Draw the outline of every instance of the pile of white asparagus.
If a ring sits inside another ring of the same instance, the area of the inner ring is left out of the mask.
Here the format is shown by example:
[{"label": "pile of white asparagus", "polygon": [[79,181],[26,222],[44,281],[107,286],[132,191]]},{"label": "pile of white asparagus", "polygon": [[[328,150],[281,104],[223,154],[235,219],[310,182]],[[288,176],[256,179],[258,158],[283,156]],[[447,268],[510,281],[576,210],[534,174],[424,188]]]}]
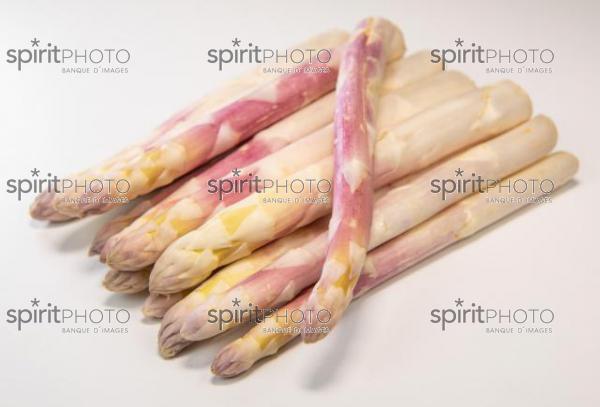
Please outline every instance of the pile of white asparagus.
[{"label": "pile of white asparagus", "polygon": [[[453,191],[442,199],[431,191],[431,180],[452,178],[458,168],[490,180],[526,179],[550,180],[556,189],[570,180],[578,169],[577,158],[566,152],[551,153],[558,135],[552,120],[542,115],[533,117],[529,96],[515,83],[504,81],[479,88],[461,72],[442,71],[441,65],[431,63],[429,51],[421,51],[405,57],[404,37],[395,25],[381,18],[366,18],[350,35],[336,30],[317,36],[294,48],[333,50],[329,62],[309,61],[301,69],[281,74],[268,73],[259,68],[226,84],[165,122],[147,139],[84,171],[65,178],[81,184],[93,180],[126,179],[130,187],[126,193],[103,188],[101,192],[81,189],[43,192],[31,205],[33,218],[57,222],[108,211],[125,200],[135,200],[128,212],[109,221],[97,233],[90,250],[110,267],[103,285],[113,292],[134,293],[150,290],[142,312],[148,317],[163,318],[158,337],[160,355],[169,359],[194,342],[204,340],[236,326],[254,321],[247,333],[218,352],[211,369],[217,376],[232,377],[246,371],[258,360],[275,353],[300,334],[305,342],[318,341],[330,332],[352,300],[440,250],[475,233],[545,194],[539,188],[524,199],[513,187]],[[334,188],[326,193],[315,188],[228,192],[222,199],[208,188],[210,180],[237,180],[250,174],[272,180],[328,180]],[[255,322],[250,315],[217,323],[209,317],[209,310],[239,310],[243,307],[274,310],[274,314]],[[305,317],[326,309],[328,320]],[[302,310],[304,319],[290,318],[292,312]]]}]

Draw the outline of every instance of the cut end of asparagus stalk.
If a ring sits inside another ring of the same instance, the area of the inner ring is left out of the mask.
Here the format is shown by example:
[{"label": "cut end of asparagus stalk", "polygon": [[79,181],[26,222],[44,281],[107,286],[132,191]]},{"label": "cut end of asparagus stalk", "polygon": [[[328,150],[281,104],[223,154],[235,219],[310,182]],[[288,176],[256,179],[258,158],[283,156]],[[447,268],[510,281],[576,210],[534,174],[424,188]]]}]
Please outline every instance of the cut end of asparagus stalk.
[{"label": "cut end of asparagus stalk", "polygon": [[148,288],[148,280],[150,272],[150,269],[146,269],[138,271],[130,272],[114,270],[110,269],[106,274],[103,283],[105,288],[110,291],[120,293],[132,294],[141,292]]}]

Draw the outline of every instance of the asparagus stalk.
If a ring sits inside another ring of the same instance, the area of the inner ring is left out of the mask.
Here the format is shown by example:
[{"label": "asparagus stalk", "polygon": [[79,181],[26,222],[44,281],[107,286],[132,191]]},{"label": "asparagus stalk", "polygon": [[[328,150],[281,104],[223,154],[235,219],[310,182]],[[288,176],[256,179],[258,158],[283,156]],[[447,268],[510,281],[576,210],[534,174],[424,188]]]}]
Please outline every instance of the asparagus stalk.
[{"label": "asparagus stalk", "polygon": [[[329,246],[321,276],[307,302],[307,309],[328,309],[332,315],[328,328],[333,327],[351,301],[352,291],[363,267],[369,241],[373,207],[373,195],[372,164],[376,133],[375,124],[375,113],[379,97],[379,88],[387,58],[394,55],[394,38],[399,36],[399,30],[386,20],[367,19],[359,24],[343,54],[336,89],[335,137],[332,214],[329,226]],[[321,337],[307,332],[302,338],[307,342],[313,342]]]},{"label": "asparagus stalk", "polygon": [[106,274],[103,281],[103,284],[106,289],[113,292],[132,294],[142,292],[148,288],[148,279],[151,269],[151,267],[133,272],[125,272],[111,269]]},{"label": "asparagus stalk", "polygon": [[166,358],[172,357],[192,343],[179,335],[180,328],[185,316],[211,296],[224,292],[249,276],[261,270],[286,252],[307,242],[314,238],[322,228],[327,227],[323,220],[296,231],[225,267],[218,272],[169,309],[164,316],[159,333],[159,349],[162,356]]},{"label": "asparagus stalk", "polygon": [[[555,145],[557,136],[556,129],[551,120],[543,116],[538,116],[528,122],[500,136],[471,148],[444,161],[408,180],[403,180],[386,188],[378,196],[374,206],[373,223],[370,231],[371,239],[366,249],[370,250],[394,238],[477,190],[471,188],[453,192],[441,199],[431,192],[431,180],[448,178],[458,167],[469,174],[474,173],[486,180],[497,180],[531,164],[549,153]],[[253,304],[249,308],[257,307],[261,309],[275,308],[289,301],[305,288],[318,281],[326,256],[328,244],[327,230],[322,230],[318,237],[283,255],[269,266],[241,282],[230,290],[208,300],[187,316],[179,333],[187,340],[202,340],[216,335],[237,325],[243,321],[234,321],[217,324],[209,322],[208,309],[228,310],[232,312],[245,308],[247,304]],[[330,325],[321,326],[317,320],[313,319],[314,324],[309,331],[325,333],[331,329]],[[315,315],[318,310],[325,309],[335,318],[335,313],[325,306],[306,308]],[[338,290],[345,290],[345,287],[334,286]]]},{"label": "asparagus stalk", "polygon": [[[453,205],[429,220],[368,253],[365,268],[354,290],[354,298],[358,298],[368,291],[401,273],[410,267],[447,247],[472,235],[527,205],[531,201],[525,199],[513,190],[493,188],[484,193],[476,194]],[[218,353],[212,365],[212,372],[218,376],[229,377],[236,376],[248,370],[258,360],[277,353],[281,348],[301,333],[301,317],[296,316],[295,321],[290,318],[292,312],[301,310],[310,292],[308,288],[298,297],[278,311],[275,317],[271,317],[251,328],[245,335],[226,346]],[[517,179],[549,179],[553,181],[555,188],[562,186],[574,176],[578,167],[577,159],[569,153],[561,152],[553,154],[513,176]],[[536,199],[544,194],[538,188],[529,198]],[[492,203],[495,200],[506,200],[503,204]]]},{"label": "asparagus stalk", "polygon": [[[333,52],[331,60],[324,64],[315,60],[301,65],[298,71],[274,77],[247,93],[231,100],[206,114],[198,115],[195,108],[188,109],[171,120],[148,140],[133,146],[92,170],[78,174],[74,179],[81,185],[86,181],[90,182],[94,179],[106,180],[127,179],[129,188],[121,193],[109,184],[104,184],[100,192],[93,192],[91,188],[72,188],[58,193],[52,202],[53,208],[63,214],[73,217],[82,217],[89,213],[103,212],[119,204],[123,200],[131,200],[168,183],[220,154],[328,92],[334,88],[339,62],[340,45]],[[100,188],[95,184],[95,191]]]},{"label": "asparagus stalk", "polygon": [[[139,269],[155,262],[164,249],[177,238],[198,227],[216,210],[227,206],[246,196],[242,193],[228,194],[228,199],[221,202],[217,196],[208,192],[207,185],[209,179],[230,178],[225,176],[232,168],[239,169],[242,174],[250,174],[271,178],[281,178],[323,157],[318,151],[331,153],[333,129],[328,127],[302,139],[299,138],[331,122],[335,103],[334,95],[330,94],[274,125],[256,136],[247,145],[201,174],[186,185],[184,193],[178,193],[150,209],[137,221],[109,241],[102,256],[108,258],[110,267],[126,270]],[[387,94],[380,103],[386,107],[377,118],[381,128],[387,128],[437,103],[462,94],[474,88],[472,81],[465,76],[456,72],[443,72],[428,80],[422,80]],[[395,74],[413,77],[419,65],[408,64],[411,70],[398,69]]]},{"label": "asparagus stalk", "polygon": [[[150,279],[150,292],[167,294],[191,287],[202,281],[217,268],[247,255],[259,247],[327,214],[330,209],[329,194],[323,194],[316,188],[305,187],[303,193],[297,194],[290,189],[254,194],[222,210],[210,218],[199,228],[176,240],[163,253],[154,266]],[[446,102],[415,116],[390,130],[382,131],[375,147],[375,187],[382,186],[429,165],[442,158],[467,146],[480,142],[509,129],[527,120],[532,112],[528,96],[517,86],[507,80],[496,85],[473,91],[451,101]],[[313,180],[331,180],[334,165],[330,156],[291,176],[290,179]],[[326,198],[323,204],[311,204],[319,198]]]}]

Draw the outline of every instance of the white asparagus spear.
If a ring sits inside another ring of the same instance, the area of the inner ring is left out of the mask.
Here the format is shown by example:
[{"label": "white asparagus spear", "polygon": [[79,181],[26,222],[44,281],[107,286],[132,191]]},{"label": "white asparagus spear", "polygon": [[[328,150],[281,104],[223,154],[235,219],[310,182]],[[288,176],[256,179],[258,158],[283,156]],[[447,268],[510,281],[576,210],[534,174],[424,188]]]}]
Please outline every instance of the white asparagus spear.
[{"label": "white asparagus spear", "polygon": [[[474,234],[527,205],[533,199],[542,197],[543,192],[539,189],[525,198],[514,190],[493,188],[484,193],[476,194],[454,205],[413,229],[368,253],[365,269],[354,291],[354,299],[443,249]],[[259,360],[275,354],[284,346],[300,334],[301,330],[300,322],[304,302],[308,295],[308,289],[304,293],[282,308],[273,316],[256,325],[240,338],[226,346],[217,354],[211,368],[214,374],[225,377],[236,376],[248,370]],[[556,189],[570,180],[577,171],[578,165],[577,159],[569,153],[560,152],[553,154],[524,170],[511,176],[516,179],[551,179]]]},{"label": "white asparagus spear", "polygon": [[[330,182],[333,168],[332,159],[328,158],[291,176],[289,180],[320,180],[310,188],[305,185],[302,193],[297,193],[299,187],[253,194],[211,217],[199,228],[176,240],[161,256],[153,268],[150,280],[150,291],[165,294],[175,292],[196,285],[207,277],[217,268],[247,255],[257,248],[328,213],[330,208],[329,199],[323,204],[313,204],[323,197],[322,181]],[[531,105],[528,97],[521,88],[511,82],[504,81],[495,85],[476,90],[428,110],[379,135],[375,150],[375,166],[376,186],[384,185],[425,167],[454,152],[503,132],[527,120],[531,113]]]}]

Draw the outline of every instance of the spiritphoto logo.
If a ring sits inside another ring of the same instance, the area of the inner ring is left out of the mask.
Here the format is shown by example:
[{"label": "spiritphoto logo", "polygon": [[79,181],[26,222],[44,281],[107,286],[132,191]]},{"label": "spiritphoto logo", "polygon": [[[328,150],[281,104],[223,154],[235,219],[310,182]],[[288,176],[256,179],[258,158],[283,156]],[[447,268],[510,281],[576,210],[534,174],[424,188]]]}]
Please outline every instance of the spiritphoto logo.
[{"label": "spiritphoto logo", "polygon": [[435,308],[430,311],[430,322],[440,326],[441,331],[445,331],[451,327],[455,328],[459,326],[470,325],[484,325],[487,333],[547,334],[552,333],[551,323],[555,320],[555,315],[551,308],[531,307],[503,308],[499,307],[485,307],[474,302],[466,303],[462,298],[457,298],[452,306],[445,308]]},{"label": "spiritphoto logo", "polygon": [[264,73],[290,73],[305,69],[319,69],[319,67],[306,67],[300,68],[300,66],[307,64],[326,64],[332,59],[332,49],[300,48],[286,49],[282,50],[262,47],[256,44],[249,42],[244,45],[240,39],[236,37],[231,40],[231,47],[223,48],[212,48],[207,51],[207,62],[211,64],[217,64],[219,71],[223,70],[224,65],[231,64],[280,64],[291,65],[291,67],[284,68],[273,66],[263,68]]},{"label": "spiritphoto logo", "polygon": [[129,332],[126,326],[131,317],[129,311],[125,309],[103,308],[74,308],[59,306],[50,302],[44,303],[36,297],[29,301],[30,305],[26,307],[7,309],[6,314],[6,323],[13,326],[19,331],[30,329],[34,326],[43,326],[54,325],[61,326],[61,333],[92,334],[112,334]]},{"label": "spiritphoto logo", "polygon": [[515,73],[552,73],[552,69],[551,65],[555,59],[555,52],[549,48],[517,48],[513,49],[497,48],[487,48],[474,42],[465,44],[465,40],[459,37],[454,42],[454,48],[433,49],[431,52],[431,63],[442,63],[442,69],[445,70],[448,65],[455,64],[472,64],[495,65],[486,67],[486,73],[500,73],[504,74]]},{"label": "spiritphoto logo", "polygon": [[[534,202],[549,201],[546,196],[553,192],[555,187],[554,182],[550,179],[538,179],[508,178],[500,180],[496,179],[486,179],[473,172],[466,174],[464,169],[458,168],[454,171],[454,177],[442,179],[431,179],[430,184],[432,193],[440,196],[442,200],[447,200],[449,195],[456,193],[460,194],[469,193],[486,193],[497,188],[498,192],[516,193],[523,196],[515,198],[502,198],[502,200],[488,198],[488,202],[493,203],[503,203],[508,200],[511,202],[515,199],[527,200]],[[540,192],[546,197],[544,198],[536,198],[532,196]]]},{"label": "spiritphoto logo", "polygon": [[126,65],[132,57],[128,49],[122,48],[83,48],[85,49],[60,47],[52,42],[43,42],[35,36],[29,43],[29,47],[17,48],[11,48],[6,51],[6,63],[15,65],[18,71],[22,71],[27,65],[61,65],[61,73],[128,73]]},{"label": "spiritphoto logo", "polygon": [[[207,190],[209,194],[216,194],[219,201],[226,200],[229,195],[246,195],[251,193],[264,194],[275,194],[271,196],[263,198],[266,203],[291,203],[322,204],[327,203],[328,195],[332,188],[330,179],[308,178],[294,178],[276,179],[265,177],[264,178],[252,173],[243,174],[241,169],[236,168],[231,171],[231,176],[217,179],[213,178],[209,179],[207,185]],[[307,198],[301,199],[287,196],[278,198],[276,194],[307,194],[317,194],[317,198]]]},{"label": "spiritphoto logo", "polygon": [[249,322],[253,324],[261,323],[270,319],[277,323],[278,328],[272,328],[264,327],[265,333],[274,333],[283,334],[290,333],[299,334],[301,330],[300,326],[306,321],[309,325],[314,321],[318,322],[321,326],[308,328],[313,333],[326,333],[330,329],[325,326],[331,319],[332,315],[328,309],[308,310],[302,308],[292,309],[283,308],[277,312],[275,308],[261,308],[248,302],[247,306],[242,306],[242,300],[236,297],[231,300],[233,306],[229,308],[212,308],[207,311],[208,317],[207,322],[213,324],[218,324],[220,332],[227,325],[233,323],[240,324]]},{"label": "spiritphoto logo", "polygon": [[[20,202],[24,195],[31,193],[39,194],[44,192],[53,193],[58,193],[71,191],[92,195],[87,199],[93,199],[93,195],[104,195],[103,199],[109,199],[127,202],[125,195],[129,190],[131,186],[127,179],[111,178],[99,178],[80,180],[66,179],[61,179],[49,172],[44,176],[39,168],[35,168],[30,171],[31,176],[22,178],[11,178],[6,181],[6,192],[10,194],[15,194]],[[121,198],[117,195],[123,195]]]}]

